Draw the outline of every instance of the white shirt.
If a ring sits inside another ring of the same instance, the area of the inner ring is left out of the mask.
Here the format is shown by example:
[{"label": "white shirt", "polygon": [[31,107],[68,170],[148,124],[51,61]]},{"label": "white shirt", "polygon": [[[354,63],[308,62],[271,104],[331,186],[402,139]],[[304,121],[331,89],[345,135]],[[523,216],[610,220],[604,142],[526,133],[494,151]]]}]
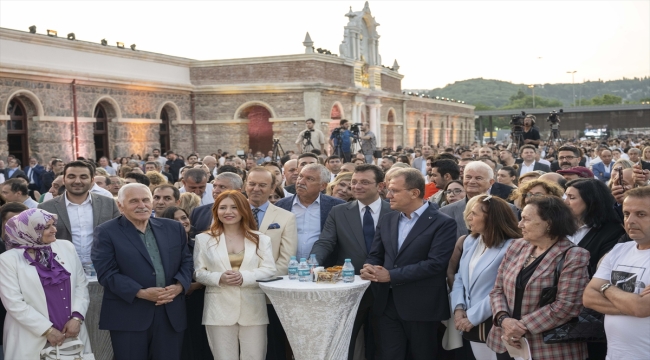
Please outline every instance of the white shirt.
[{"label": "white shirt", "polygon": [[[381,208],[381,204],[382,200],[380,197],[372,203],[368,205],[370,208],[370,210],[374,225],[375,229],[377,226]],[[363,219],[365,214],[366,208],[365,210],[366,205],[362,204],[361,202],[357,201],[360,213],[361,224],[363,228]]]},{"label": "white shirt", "polygon": [[38,202],[37,202],[30,197],[26,197],[28,198],[22,203],[25,205],[29,208],[31,209],[33,208],[37,208],[38,204]]},{"label": "white shirt", "polygon": [[91,250],[93,242],[93,219],[92,198],[89,192],[87,199],[83,203],[78,205],[71,202],[67,199],[67,194],[64,194],[64,198],[71,228],[72,241],[82,264],[88,264],[92,263],[91,256]]},{"label": "white shirt", "polygon": [[96,184],[93,184],[93,186],[90,190],[91,193],[96,193],[96,194],[111,198],[113,198],[113,195],[107,190],[101,187]]},{"label": "white shirt", "polygon": [[534,161],[529,165],[531,166],[527,166],[524,161],[521,163],[521,167],[520,176],[526,174],[526,173],[534,171],[535,161]]},{"label": "white shirt", "polygon": [[591,228],[586,225],[582,225],[573,235],[569,236],[566,238],[576,245],[580,244],[579,243],[584,237],[591,229]]},{"label": "white shirt", "polygon": [[538,162],[542,164],[544,164],[550,167],[551,165],[551,164],[548,160],[542,159],[541,158]]},{"label": "white shirt", "polygon": [[29,168],[28,166],[27,174],[26,174],[29,180],[29,184],[34,184],[33,174],[34,168],[30,166]]},{"label": "white shirt", "polygon": [[293,202],[291,211],[296,217],[296,222],[298,238],[297,259],[304,258],[308,259],[314,243],[318,240],[321,230],[320,193],[318,197],[312,204],[305,207],[299,200],[298,196],[295,196]]},{"label": "white shirt", "polygon": [[412,213],[410,220],[404,213],[400,213],[398,225],[398,250],[400,249],[411,230],[421,215],[429,206],[429,202],[425,201],[423,205]]},{"label": "white shirt", "polygon": [[[635,241],[615,245],[605,257],[593,277],[606,280],[626,292],[640,294],[644,287],[650,284],[650,250],[639,250]],[[648,359],[650,344],[650,317],[641,318],[627,315],[605,315],[605,330],[607,337],[607,360],[631,359]]]},{"label": "white shirt", "polygon": [[[214,204],[214,199],[212,195],[213,189],[213,185],[210,183],[206,183],[206,188],[201,198],[201,202],[200,205]],[[186,190],[183,185],[179,190],[180,193],[184,193],[187,191]]]},{"label": "white shirt", "polygon": [[474,270],[477,264],[486,251],[487,247],[483,241],[481,235],[479,235],[478,242],[476,248],[475,248],[469,263],[469,278],[470,282],[471,282]]}]

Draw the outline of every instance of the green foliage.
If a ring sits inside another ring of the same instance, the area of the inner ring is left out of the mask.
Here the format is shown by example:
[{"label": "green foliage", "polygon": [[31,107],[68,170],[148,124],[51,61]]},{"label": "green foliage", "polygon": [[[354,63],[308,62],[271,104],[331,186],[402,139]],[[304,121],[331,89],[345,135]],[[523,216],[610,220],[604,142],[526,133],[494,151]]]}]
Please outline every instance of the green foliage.
[{"label": "green foliage", "polygon": [[598,96],[591,99],[591,102],[595,105],[609,105],[622,104],[622,98],[618,96],[607,94],[602,95],[604,96]]},{"label": "green foliage", "polygon": [[515,96],[511,97],[511,102],[506,105],[501,107],[501,109],[512,109],[535,108],[540,108],[559,107],[564,106],[559,100],[543,98],[535,95],[534,104],[536,106],[533,106],[533,97],[528,95],[523,94],[523,97]]}]

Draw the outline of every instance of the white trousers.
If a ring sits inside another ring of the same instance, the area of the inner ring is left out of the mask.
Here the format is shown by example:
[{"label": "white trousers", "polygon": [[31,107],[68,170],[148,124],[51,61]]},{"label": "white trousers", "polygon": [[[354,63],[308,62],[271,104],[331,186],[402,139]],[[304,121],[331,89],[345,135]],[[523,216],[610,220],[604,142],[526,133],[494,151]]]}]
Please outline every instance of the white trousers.
[{"label": "white trousers", "polygon": [[492,350],[484,343],[474,342],[470,342],[471,347],[473,353],[476,360],[496,360],[496,353]]},{"label": "white trousers", "polygon": [[266,356],[267,342],[267,325],[249,326],[242,326],[237,324],[232,326],[205,326],[209,345],[215,360],[264,360]]}]

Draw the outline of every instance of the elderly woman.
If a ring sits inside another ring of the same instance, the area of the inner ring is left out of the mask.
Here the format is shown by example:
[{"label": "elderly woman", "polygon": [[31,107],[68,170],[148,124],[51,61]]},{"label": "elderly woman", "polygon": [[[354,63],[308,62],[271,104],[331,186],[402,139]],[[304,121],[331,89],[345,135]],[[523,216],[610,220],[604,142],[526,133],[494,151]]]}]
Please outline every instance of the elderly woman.
[{"label": "elderly woman", "polygon": [[502,199],[488,195],[479,195],[470,200],[472,207],[465,219],[471,234],[466,237],[463,243],[459,269],[455,276],[451,298],[456,329],[462,331],[465,338],[470,341],[471,347],[476,359],[496,359],[496,353],[484,345],[492,323],[492,315],[490,307],[489,296],[494,284],[499,266],[510,244],[514,238],[521,238],[521,233],[517,226],[517,220],[507,203]]},{"label": "elderly woman", "polygon": [[190,192],[181,193],[179,200],[179,207],[185,211],[186,213],[191,215],[193,210],[200,205],[201,201],[200,197],[194,193]]},{"label": "elderly woman", "polygon": [[[587,355],[586,343],[544,344],[542,333],[562,325],[578,315],[582,307],[582,294],[588,280],[589,252],[571,243],[566,237],[575,233],[577,228],[570,209],[561,198],[546,196],[529,199],[523,210],[519,227],[522,231],[523,238],[512,242],[499,268],[494,287],[490,294],[490,301],[494,325],[488,337],[487,346],[498,354],[496,359],[510,359],[504,343],[516,348],[521,348],[521,338],[525,337],[530,346],[532,359],[575,360],[585,359]],[[562,257],[564,261],[560,274],[555,298],[548,299],[549,304],[539,307],[543,289],[554,286],[554,273]]]},{"label": "elderly woman", "polygon": [[352,178],[352,173],[348,172],[338,174],[335,179],[327,185],[326,190],[326,195],[332,196],[340,199],[346,201],[354,200],[354,197],[350,183]]},{"label": "elderly woman", "polygon": [[9,219],[5,225],[5,243],[8,250],[0,256],[0,296],[7,311],[3,333],[4,353],[6,359],[39,359],[41,350],[49,344],[53,346],[62,344],[66,338],[78,337],[85,345],[84,353],[92,353],[84,323],[84,319],[89,303],[88,282],[74,246],[71,241],[56,241],[56,216],[41,209],[29,209]]},{"label": "elderly woman", "polygon": [[557,184],[552,182],[541,180],[532,180],[522,185],[520,185],[518,189],[514,191],[510,197],[518,208],[521,209],[525,206],[530,199],[535,197],[550,196],[554,196],[562,199],[564,193],[563,189]]}]

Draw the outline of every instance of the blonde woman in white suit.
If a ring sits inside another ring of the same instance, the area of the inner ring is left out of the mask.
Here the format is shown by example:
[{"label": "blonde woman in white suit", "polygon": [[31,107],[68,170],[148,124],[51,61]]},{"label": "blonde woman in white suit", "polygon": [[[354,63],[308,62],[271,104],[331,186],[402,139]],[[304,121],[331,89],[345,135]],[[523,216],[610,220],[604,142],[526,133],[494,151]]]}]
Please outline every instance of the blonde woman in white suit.
[{"label": "blonde woman in white suit", "polygon": [[220,194],[215,201],[212,209],[214,221],[208,232],[197,235],[194,249],[195,279],[206,286],[203,320],[212,352],[216,360],[233,360],[240,359],[263,360],[266,355],[267,340],[266,329],[269,322],[267,312],[265,297],[256,280],[275,276],[276,270],[270,237],[254,230],[257,226],[248,201],[239,191],[227,191]]}]

